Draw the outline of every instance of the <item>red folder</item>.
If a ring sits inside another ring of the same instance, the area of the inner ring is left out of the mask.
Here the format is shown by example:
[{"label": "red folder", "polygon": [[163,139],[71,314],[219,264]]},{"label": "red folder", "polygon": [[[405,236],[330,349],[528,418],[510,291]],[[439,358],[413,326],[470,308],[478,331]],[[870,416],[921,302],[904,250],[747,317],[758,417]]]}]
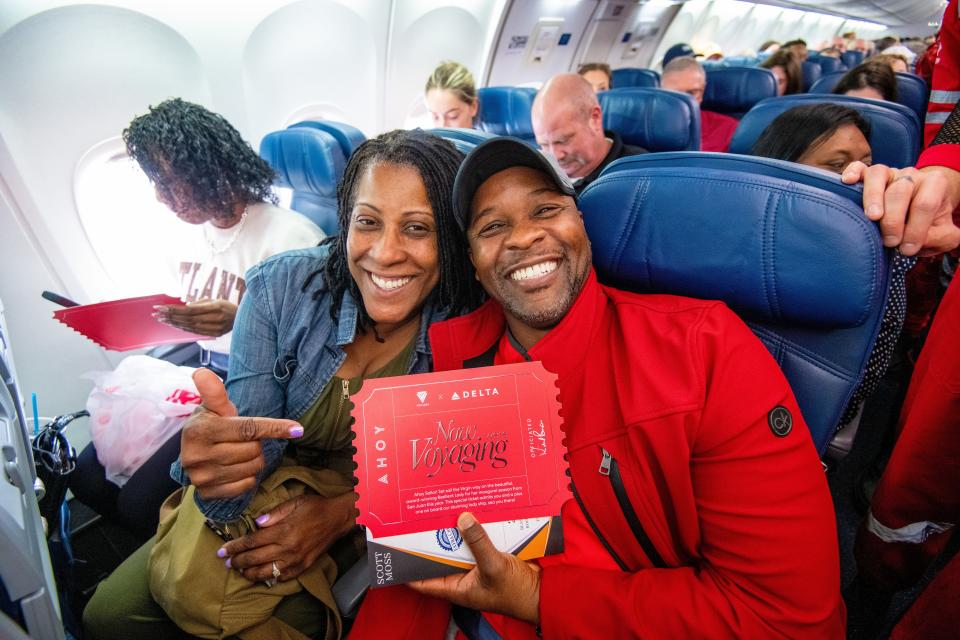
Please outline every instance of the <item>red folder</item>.
[{"label": "red folder", "polygon": [[161,323],[153,317],[155,305],[183,305],[182,300],[162,293],[148,296],[116,300],[61,309],[54,312],[53,317],[106,349],[116,351],[125,351],[166,344],[193,342],[211,337],[192,333]]}]

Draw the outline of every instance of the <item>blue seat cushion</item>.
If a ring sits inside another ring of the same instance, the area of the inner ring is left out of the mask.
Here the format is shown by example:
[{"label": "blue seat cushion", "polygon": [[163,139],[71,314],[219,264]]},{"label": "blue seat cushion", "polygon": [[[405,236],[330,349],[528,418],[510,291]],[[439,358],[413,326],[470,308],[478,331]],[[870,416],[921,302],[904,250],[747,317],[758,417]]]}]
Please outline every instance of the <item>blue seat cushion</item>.
[{"label": "blue seat cushion", "polygon": [[640,146],[650,151],[665,151],[698,150],[700,146],[700,119],[698,106],[693,98],[687,94],[656,88],[626,88],[602,92],[597,95],[603,115],[603,125],[605,129],[616,131],[627,144]]},{"label": "blue seat cushion", "polygon": [[659,87],[661,82],[660,74],[651,69],[633,68],[618,68],[612,71],[611,88],[644,87]]},{"label": "blue seat cushion", "polygon": [[761,100],[777,95],[777,82],[773,73],[766,69],[754,67],[706,69],[707,83],[701,108],[739,118]]}]

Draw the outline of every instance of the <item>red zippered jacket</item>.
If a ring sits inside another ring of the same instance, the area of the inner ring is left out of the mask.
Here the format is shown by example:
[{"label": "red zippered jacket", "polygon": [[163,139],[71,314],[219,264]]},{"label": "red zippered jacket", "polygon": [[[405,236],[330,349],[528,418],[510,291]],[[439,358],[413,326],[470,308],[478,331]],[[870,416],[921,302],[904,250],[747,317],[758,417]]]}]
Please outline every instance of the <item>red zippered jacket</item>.
[{"label": "red zippered jacket", "polygon": [[[769,353],[738,317],[722,304],[672,296],[633,294],[601,286],[592,274],[567,316],[528,352],[558,376],[572,480],[599,532],[627,568],[621,570],[572,498],[562,507],[565,552],[541,559],[540,621],[544,638],[843,638],[846,616],[840,593],[839,555],[832,502],[817,454],[789,386]],[[401,586],[370,591],[350,637],[442,638],[449,619],[449,605]],[[503,311],[491,300],[474,313],[431,326],[430,335],[436,370],[456,369],[498,344],[495,363],[520,362],[523,358],[506,340]],[[666,568],[656,569],[639,544],[615,494],[611,476],[602,473],[606,451],[617,468],[631,505]],[[535,638],[533,626],[504,616],[485,614],[503,638]],[[792,418],[792,428],[785,433],[784,408]]]}]

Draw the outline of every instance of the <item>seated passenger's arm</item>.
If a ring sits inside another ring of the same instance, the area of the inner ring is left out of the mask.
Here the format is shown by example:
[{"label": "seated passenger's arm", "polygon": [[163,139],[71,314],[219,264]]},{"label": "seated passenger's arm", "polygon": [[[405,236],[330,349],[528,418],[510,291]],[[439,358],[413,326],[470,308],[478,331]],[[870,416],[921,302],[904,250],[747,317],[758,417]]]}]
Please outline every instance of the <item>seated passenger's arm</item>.
[{"label": "seated passenger's arm", "polygon": [[[231,342],[230,369],[227,385],[228,400],[224,398],[211,408],[205,396],[206,410],[202,410],[190,418],[184,428],[180,464],[175,463],[172,474],[181,483],[191,482],[197,486],[196,502],[206,516],[223,523],[238,517],[249,502],[260,481],[277,469],[287,441],[279,437],[299,437],[303,430],[293,421],[280,420],[285,408],[285,392],[273,374],[277,351],[277,326],[267,307],[265,283],[261,267],[257,266],[248,271],[246,293],[239,307]],[[192,477],[191,468],[204,469],[203,480]],[[255,458],[249,457],[251,447],[261,451]],[[224,403],[231,405],[228,410],[218,409]],[[240,418],[228,418],[232,410]]]},{"label": "seated passenger's arm", "polygon": [[[691,439],[690,475],[698,513],[700,562],[696,566],[643,570],[631,573],[557,565],[544,566],[541,576],[539,621],[545,638],[590,637],[682,638],[687,637],[732,638],[783,637],[838,638],[843,636],[844,615],[840,591],[839,554],[832,502],[814,446],[786,380],[768,352],[746,326],[725,307],[719,305],[706,317],[697,337],[707,393],[700,420]],[[792,430],[781,438],[771,427],[770,411],[784,406],[792,416]]]}]

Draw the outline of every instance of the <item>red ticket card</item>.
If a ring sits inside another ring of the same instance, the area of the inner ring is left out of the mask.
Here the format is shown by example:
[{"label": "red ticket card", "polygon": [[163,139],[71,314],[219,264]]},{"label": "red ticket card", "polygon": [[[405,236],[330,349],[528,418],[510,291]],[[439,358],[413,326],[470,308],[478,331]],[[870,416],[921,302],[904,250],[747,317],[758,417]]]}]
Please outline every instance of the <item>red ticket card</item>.
[{"label": "red ticket card", "polygon": [[208,339],[209,337],[188,332],[162,323],[152,317],[154,305],[183,305],[180,299],[164,294],[116,300],[66,308],[54,312],[54,318],[85,336],[106,349],[117,351],[124,351],[166,344],[173,344]]},{"label": "red ticket card", "polygon": [[559,515],[563,502],[570,498],[555,373],[549,372],[538,362],[367,380],[353,399],[360,522],[370,528],[374,536],[380,537],[455,527],[458,514],[469,510],[486,522]]}]

